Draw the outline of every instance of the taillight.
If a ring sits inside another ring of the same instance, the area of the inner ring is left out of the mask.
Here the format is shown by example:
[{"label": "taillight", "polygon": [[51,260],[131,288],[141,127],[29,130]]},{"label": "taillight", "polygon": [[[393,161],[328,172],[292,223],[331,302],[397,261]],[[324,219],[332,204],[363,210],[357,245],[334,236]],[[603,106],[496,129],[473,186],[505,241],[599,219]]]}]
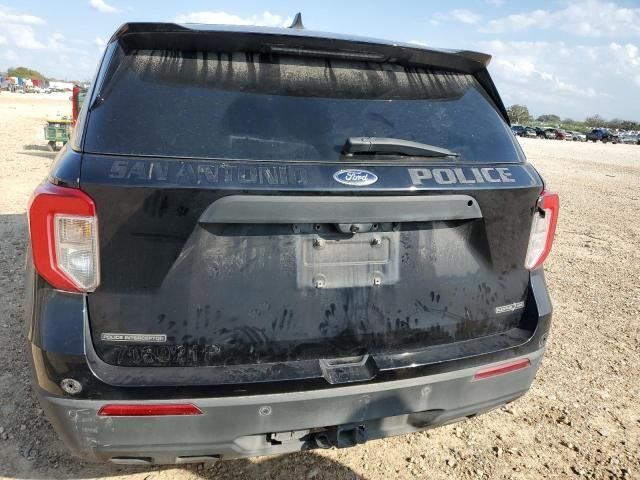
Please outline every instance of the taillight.
[{"label": "taillight", "polygon": [[528,248],[525,263],[525,268],[532,270],[541,266],[548,255],[551,249],[555,233],[559,210],[559,198],[557,194],[544,190],[538,201],[536,211],[533,216]]},{"label": "taillight", "polygon": [[98,412],[98,416],[116,416],[120,417],[137,416],[165,416],[188,415],[202,415],[203,413],[199,408],[192,404],[109,404],[102,407]]},{"label": "taillight", "polygon": [[56,186],[49,183],[43,183],[35,191],[30,201],[28,217],[33,260],[36,271],[53,287],[62,290],[76,292],[91,292],[99,285],[98,226],[95,205],[92,199],[86,194],[78,189]]}]

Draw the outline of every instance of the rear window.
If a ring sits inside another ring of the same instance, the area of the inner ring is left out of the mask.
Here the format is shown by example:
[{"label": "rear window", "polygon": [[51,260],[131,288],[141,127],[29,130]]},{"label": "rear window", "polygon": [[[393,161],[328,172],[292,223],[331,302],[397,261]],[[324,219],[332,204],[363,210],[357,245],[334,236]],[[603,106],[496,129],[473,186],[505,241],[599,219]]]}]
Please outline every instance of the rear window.
[{"label": "rear window", "polygon": [[93,153],[253,160],[339,161],[345,140],[351,136],[394,137],[447,148],[461,155],[457,161],[516,162],[520,160],[513,135],[484,90],[472,75],[382,63],[303,57],[236,53],[155,51],[135,51],[127,54],[119,53],[100,93],[103,99],[91,112],[85,139],[85,151]]}]

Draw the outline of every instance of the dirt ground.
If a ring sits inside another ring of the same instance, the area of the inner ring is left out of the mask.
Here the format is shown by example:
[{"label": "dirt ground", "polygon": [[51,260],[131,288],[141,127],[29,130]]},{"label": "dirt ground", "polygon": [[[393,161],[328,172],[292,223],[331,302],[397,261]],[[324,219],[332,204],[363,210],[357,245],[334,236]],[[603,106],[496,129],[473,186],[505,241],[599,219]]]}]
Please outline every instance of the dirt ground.
[{"label": "dirt ground", "polygon": [[43,142],[41,127],[45,116],[70,112],[68,97],[4,94],[0,94],[0,342],[0,478],[101,478],[137,480],[225,478],[344,479],[419,478],[640,478],[640,146],[580,143],[526,139],[521,142],[530,160],[542,171],[551,188],[561,194],[561,215],[553,252],[546,264],[547,278],[555,306],[554,323],[544,363],[530,392],[511,406],[462,423],[426,432],[380,440],[346,450],[325,450],[287,456],[225,462],[208,467],[140,468],[84,464],[69,455],[45,419],[31,390],[23,323],[23,276],[27,235],[26,208],[30,192],[44,177],[54,157]]}]

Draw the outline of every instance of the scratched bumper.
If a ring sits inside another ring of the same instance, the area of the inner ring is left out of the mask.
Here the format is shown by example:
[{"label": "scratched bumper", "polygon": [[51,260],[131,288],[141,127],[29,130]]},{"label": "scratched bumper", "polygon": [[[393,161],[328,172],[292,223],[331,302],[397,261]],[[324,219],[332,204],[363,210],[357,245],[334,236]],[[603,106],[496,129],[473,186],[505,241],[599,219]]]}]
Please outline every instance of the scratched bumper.
[{"label": "scratched bumper", "polygon": [[[349,386],[305,392],[237,397],[180,399],[200,407],[204,414],[199,416],[141,417],[97,417],[97,411],[107,402],[98,400],[76,400],[58,397],[39,391],[40,401],[58,434],[75,454],[89,461],[124,463],[165,464],[287,453],[318,447],[317,432],[326,432],[330,438],[337,426],[354,425],[360,430],[357,442],[412,432],[445,424],[493,409],[522,395],[529,389],[541,360],[543,351],[539,350],[526,356],[531,362],[530,368],[475,382],[472,375],[479,369],[472,368],[424,377],[374,384]],[[297,432],[291,440],[273,434],[278,432]]]}]

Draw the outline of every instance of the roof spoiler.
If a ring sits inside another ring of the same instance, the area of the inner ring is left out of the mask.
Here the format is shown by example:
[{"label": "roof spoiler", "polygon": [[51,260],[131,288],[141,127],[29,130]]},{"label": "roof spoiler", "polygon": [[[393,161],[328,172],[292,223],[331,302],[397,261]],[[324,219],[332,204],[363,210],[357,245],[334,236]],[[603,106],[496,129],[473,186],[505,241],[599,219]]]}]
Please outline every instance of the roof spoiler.
[{"label": "roof spoiler", "polygon": [[184,24],[166,23],[128,23],[121,26],[110,39],[110,43],[119,41],[126,50],[145,49],[185,50],[250,51],[261,53],[284,53],[309,56],[314,55],[318,56],[358,60],[384,62],[448,69],[466,73],[475,73],[486,68],[491,60],[491,55],[472,51],[462,51],[427,48],[412,44],[392,42],[376,39],[321,32],[316,32],[297,27],[302,21],[297,15],[292,28],[277,28],[223,25]]}]

